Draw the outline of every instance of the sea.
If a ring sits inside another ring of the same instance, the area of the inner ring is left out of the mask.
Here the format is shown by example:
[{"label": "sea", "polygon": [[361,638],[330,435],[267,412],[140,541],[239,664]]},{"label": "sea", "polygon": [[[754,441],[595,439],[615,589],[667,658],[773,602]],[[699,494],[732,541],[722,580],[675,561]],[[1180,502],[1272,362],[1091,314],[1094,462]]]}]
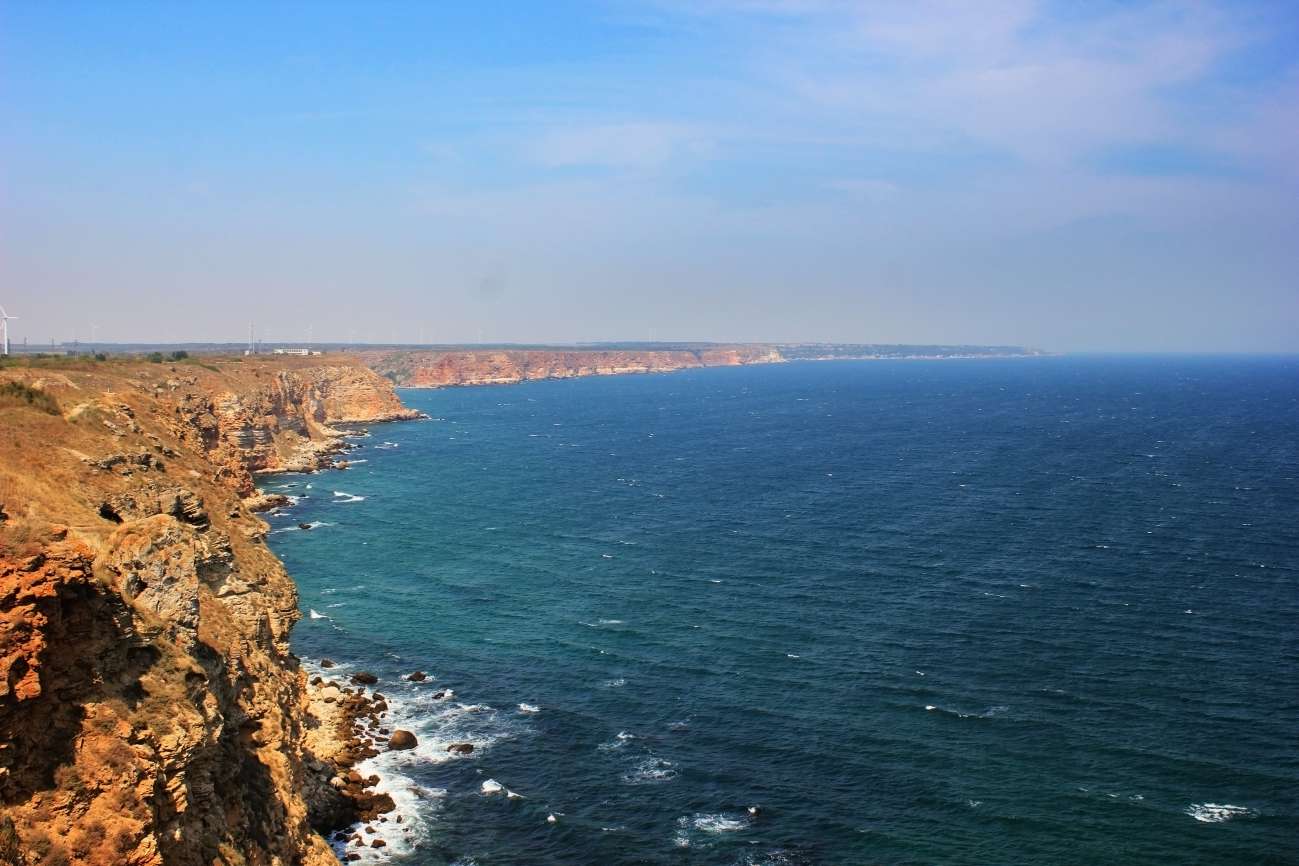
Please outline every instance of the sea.
[{"label": "sea", "polygon": [[[994,359],[807,362],[399,393],[429,418],[355,430],[347,470],[261,478],[262,487],[295,496],[294,505],[271,515],[270,543],[299,584],[303,616],[292,641],[306,668],[344,680],[356,670],[373,671],[391,708],[387,726],[413,731],[419,746],[368,760],[398,809],[358,831],[364,847],[338,845],[367,863],[776,866],[882,864],[1299,864],[1299,357],[1069,357]],[[472,743],[471,755],[448,754],[449,743]]]}]

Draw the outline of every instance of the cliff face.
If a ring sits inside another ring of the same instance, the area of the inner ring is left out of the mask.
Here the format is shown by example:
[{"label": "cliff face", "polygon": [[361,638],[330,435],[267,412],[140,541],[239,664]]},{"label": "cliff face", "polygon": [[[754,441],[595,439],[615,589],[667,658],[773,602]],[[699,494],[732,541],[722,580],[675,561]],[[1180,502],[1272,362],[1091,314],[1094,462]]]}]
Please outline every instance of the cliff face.
[{"label": "cliff face", "polygon": [[[244,502],[255,470],[320,466],[339,442],[331,423],[408,417],[385,380],[355,363],[314,364],[251,360],[208,369],[200,365],[110,364],[55,370],[0,370],[0,864],[31,866],[70,864],[320,866],[338,861],[316,830],[347,811],[328,781],[338,767],[306,746],[310,725],[305,677],[288,648],[289,632],[298,616],[295,586],[264,542],[267,527]],[[16,399],[30,393],[54,397],[56,407]]]},{"label": "cliff face", "polygon": [[775,348],[756,345],[732,346],[719,345],[696,349],[672,350],[491,350],[366,352],[361,355],[363,361],[376,371],[390,378],[399,385],[414,387],[442,387],[459,385],[504,384],[541,379],[569,378],[582,376],[661,372],[703,367],[779,362],[783,359]]}]

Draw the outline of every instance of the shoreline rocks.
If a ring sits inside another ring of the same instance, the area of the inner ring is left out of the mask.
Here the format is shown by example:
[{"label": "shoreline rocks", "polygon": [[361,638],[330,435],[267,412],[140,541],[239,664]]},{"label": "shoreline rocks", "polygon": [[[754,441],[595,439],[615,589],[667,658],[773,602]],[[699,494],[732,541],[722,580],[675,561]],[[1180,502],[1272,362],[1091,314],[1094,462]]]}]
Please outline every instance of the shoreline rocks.
[{"label": "shoreline rocks", "polygon": [[388,743],[388,751],[407,750],[416,748],[418,744],[418,740],[412,732],[401,729],[397,729],[393,731]]}]

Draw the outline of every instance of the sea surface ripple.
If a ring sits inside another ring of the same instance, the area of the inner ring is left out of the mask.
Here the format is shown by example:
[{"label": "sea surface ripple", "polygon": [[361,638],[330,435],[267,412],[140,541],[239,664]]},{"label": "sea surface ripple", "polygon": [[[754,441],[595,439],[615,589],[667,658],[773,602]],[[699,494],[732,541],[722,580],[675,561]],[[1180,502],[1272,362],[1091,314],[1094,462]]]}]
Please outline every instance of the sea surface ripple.
[{"label": "sea surface ripple", "polygon": [[[273,546],[299,583],[304,617],[294,634],[298,654],[376,672],[400,722],[421,737],[420,749],[375,760],[408,818],[368,860],[415,864],[820,864],[1299,863],[1299,361],[1293,358],[1061,358],[1013,360],[809,363],[401,393],[434,420],[376,426],[352,456],[368,461],[341,472],[262,479],[300,499],[273,522]],[[450,758],[444,745],[464,739],[478,746],[472,756]],[[432,675],[421,685],[399,679],[417,668]]]}]

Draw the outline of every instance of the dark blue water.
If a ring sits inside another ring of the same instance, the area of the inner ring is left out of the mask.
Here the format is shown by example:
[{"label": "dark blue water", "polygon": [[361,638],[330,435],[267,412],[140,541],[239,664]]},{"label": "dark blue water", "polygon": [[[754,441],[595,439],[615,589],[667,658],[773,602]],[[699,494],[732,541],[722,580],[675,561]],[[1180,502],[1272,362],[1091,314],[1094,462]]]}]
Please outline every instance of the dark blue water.
[{"label": "dark blue water", "polygon": [[[365,856],[419,864],[676,864],[1299,863],[1299,362],[1295,359],[1044,359],[999,361],[810,363],[402,394],[437,420],[374,427],[349,471],[266,479],[308,497],[272,522],[280,530],[319,520],[317,529],[272,534],[311,611],[294,633],[298,653],[373,670],[421,747],[375,761],[402,806],[403,822],[378,825],[390,847]],[[479,746],[471,757],[449,759],[444,746],[465,739]],[[397,678],[418,668],[437,677],[419,686]],[[487,779],[524,796],[483,794]]]}]

